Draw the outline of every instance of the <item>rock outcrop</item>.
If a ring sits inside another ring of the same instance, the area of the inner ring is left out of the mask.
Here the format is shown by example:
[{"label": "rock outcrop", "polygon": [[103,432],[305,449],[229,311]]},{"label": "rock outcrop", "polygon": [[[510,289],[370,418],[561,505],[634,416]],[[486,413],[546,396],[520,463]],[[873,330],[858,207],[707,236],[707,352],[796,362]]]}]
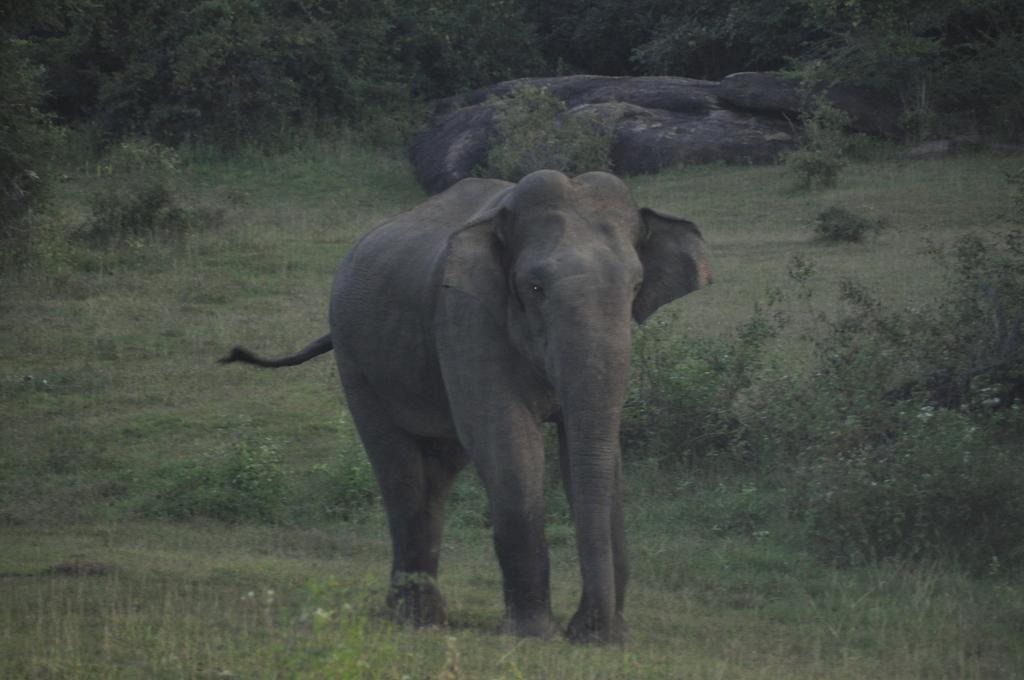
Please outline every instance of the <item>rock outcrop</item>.
[{"label": "rock outcrop", "polygon": [[[718,82],[676,77],[638,77],[570,76],[509,81],[437,102],[435,118],[413,144],[411,155],[418,180],[433,194],[468,176],[485,163],[490,145],[495,138],[494,109],[487,101],[492,96],[500,97],[526,85],[544,88],[567,104],[568,115],[588,114],[612,131],[611,156],[616,173],[627,175],[654,172],[671,165],[686,163],[771,163],[783,152],[796,147],[799,128],[796,115],[802,104],[796,83],[771,73],[739,73]],[[851,88],[832,88],[826,91],[832,104],[850,113],[853,129],[888,136],[896,132],[897,111]]]}]

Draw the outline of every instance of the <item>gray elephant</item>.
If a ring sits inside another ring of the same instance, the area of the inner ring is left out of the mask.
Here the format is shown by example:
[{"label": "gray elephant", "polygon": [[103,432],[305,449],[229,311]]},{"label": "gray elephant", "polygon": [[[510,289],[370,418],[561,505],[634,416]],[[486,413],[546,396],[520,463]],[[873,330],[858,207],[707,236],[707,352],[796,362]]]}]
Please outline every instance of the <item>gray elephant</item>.
[{"label": "gray elephant", "polygon": [[698,228],[690,222],[636,206],[626,186],[611,174],[594,172],[571,179],[555,171],[537,171],[516,183],[470,178],[368,232],[345,257],[335,277],[330,305],[329,333],[292,356],[267,361],[237,347],[222,362],[241,361],[266,367],[293,366],[333,349],[349,409],[376,474],[387,512],[394,556],[387,604],[397,615],[421,625],[446,622],[445,604],[436,586],[445,497],[457,473],[471,461],[488,493],[496,550],[502,571],[508,631],[521,635],[548,635],[551,630],[548,551],[544,532],[543,423],[557,423],[562,477],[573,516],[582,581],[582,601],[568,626],[567,637],[579,641],[620,641],[628,565],[623,524],[620,417],[628,380],[633,318],[640,323],[662,305],[711,282],[704,244]]}]

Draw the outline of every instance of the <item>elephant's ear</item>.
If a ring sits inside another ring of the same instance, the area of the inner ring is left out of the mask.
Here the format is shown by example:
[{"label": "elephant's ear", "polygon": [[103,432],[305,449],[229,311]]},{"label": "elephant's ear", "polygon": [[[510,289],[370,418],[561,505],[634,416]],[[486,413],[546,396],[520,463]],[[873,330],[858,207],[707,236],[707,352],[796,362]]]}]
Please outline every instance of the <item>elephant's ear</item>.
[{"label": "elephant's ear", "polygon": [[644,269],[643,283],[633,303],[633,316],[640,324],[661,306],[711,283],[711,278],[704,241],[698,228],[691,222],[645,208],[639,212],[646,228],[646,237],[638,245],[637,250]]},{"label": "elephant's ear", "polygon": [[507,289],[505,269],[503,265],[503,248],[499,235],[500,227],[507,220],[506,208],[499,208],[473,220],[453,233],[448,239],[442,285],[446,288],[456,289],[478,300],[495,318],[499,323],[504,324]]}]

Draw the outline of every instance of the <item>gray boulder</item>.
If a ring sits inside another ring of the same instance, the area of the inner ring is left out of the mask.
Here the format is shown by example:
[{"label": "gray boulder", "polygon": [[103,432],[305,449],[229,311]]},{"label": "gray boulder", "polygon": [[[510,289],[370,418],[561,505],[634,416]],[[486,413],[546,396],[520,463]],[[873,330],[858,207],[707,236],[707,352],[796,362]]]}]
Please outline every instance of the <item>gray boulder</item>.
[{"label": "gray boulder", "polygon": [[796,142],[790,126],[785,122],[713,107],[702,114],[696,114],[656,109],[633,110],[620,118],[614,132],[611,154],[614,169],[622,174],[653,173],[671,165],[719,162],[750,164],[774,162],[782,152],[795,148]]},{"label": "gray boulder", "polygon": [[[413,143],[411,156],[418,181],[431,193],[442,191],[483,165],[495,136],[494,110],[487,102],[491,96],[500,97],[526,85],[544,88],[569,106],[568,115],[589,115],[613,131],[611,155],[616,173],[626,175],[655,172],[667,166],[683,163],[772,163],[781,153],[797,147],[796,111],[801,107],[800,95],[793,83],[774,74],[744,73],[732,75],[720,82],[674,77],[643,77],[569,76],[508,81],[439,101],[432,121]],[[850,112],[860,129],[882,132],[886,114],[871,114],[871,106],[856,99],[854,92],[828,90],[835,105]]]},{"label": "gray boulder", "polygon": [[918,160],[943,157],[967,151],[976,151],[984,147],[981,138],[973,135],[952,138],[929,140],[916,145],[905,151],[904,157],[911,160]]},{"label": "gray boulder", "polygon": [[[757,113],[796,119],[803,106],[804,98],[798,81],[768,72],[743,72],[726,76],[719,84],[715,94],[723,106]],[[899,133],[898,124],[900,109],[897,103],[877,92],[864,88],[844,86],[820,87],[813,94],[825,93],[830,103],[835,107],[850,114],[850,125],[855,131],[887,137],[896,137]]]},{"label": "gray boulder", "polygon": [[473,175],[475,170],[485,163],[491,143],[496,131],[493,120],[495,111],[493,107],[477,104],[455,110],[445,115],[436,117],[430,125],[414,142],[411,149],[411,156],[417,181],[431,194],[438,193],[451,186],[460,180]]},{"label": "gray boulder", "polygon": [[435,115],[443,115],[464,107],[483,103],[492,96],[502,97],[525,85],[543,88],[566,103],[571,108],[584,104],[612,102],[622,102],[646,108],[654,108],[678,111],[699,112],[715,105],[718,82],[678,77],[615,77],[607,76],[576,75],[570,76],[539,78],[529,78],[507,81],[438,101]]}]

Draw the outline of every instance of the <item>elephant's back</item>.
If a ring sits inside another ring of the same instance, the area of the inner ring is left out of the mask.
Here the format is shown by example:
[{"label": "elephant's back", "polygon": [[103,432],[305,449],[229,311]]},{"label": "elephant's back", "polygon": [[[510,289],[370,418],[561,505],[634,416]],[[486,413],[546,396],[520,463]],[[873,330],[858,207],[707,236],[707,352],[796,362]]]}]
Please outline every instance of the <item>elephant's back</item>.
[{"label": "elephant's back", "polygon": [[[419,421],[418,414],[435,413],[426,420],[437,421],[447,409],[433,337],[433,321],[436,293],[440,285],[448,238],[454,232],[499,201],[511,184],[495,180],[468,179],[414,208],[382,223],[366,234],[346,256],[336,274],[331,298],[330,319],[332,338],[336,351],[383,394],[389,394],[407,407],[400,409]],[[428,434],[424,428],[409,425],[408,430]]]},{"label": "elephant's back", "polygon": [[470,178],[461,181],[449,189],[406,211],[377,225],[359,240],[343,261],[335,281],[335,294],[397,301],[401,299],[425,304],[436,288],[448,239],[453,233],[500,201],[513,184],[499,180]]}]

